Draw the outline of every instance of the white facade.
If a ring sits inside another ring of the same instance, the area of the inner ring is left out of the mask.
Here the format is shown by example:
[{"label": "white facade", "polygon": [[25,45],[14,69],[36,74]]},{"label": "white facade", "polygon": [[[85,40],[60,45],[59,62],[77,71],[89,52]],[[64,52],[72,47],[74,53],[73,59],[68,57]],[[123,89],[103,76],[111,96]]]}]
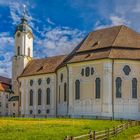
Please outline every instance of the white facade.
[{"label": "white facade", "polygon": [[[60,116],[83,117],[95,117],[119,119],[140,119],[140,87],[139,83],[140,77],[139,78],[140,68],[140,61],[125,59],[111,59],[107,58],[103,59],[88,60],[79,62],[72,63],[68,63],[58,68],[56,67],[55,71],[46,73],[36,73],[38,72],[25,76],[20,76],[23,71],[26,67],[29,61],[32,61],[33,53],[33,36],[28,27],[26,32],[19,30],[15,33],[15,55],[13,59],[13,78],[12,76],[14,93],[19,96],[19,103],[17,109],[21,116],[30,117],[43,117],[47,116],[51,117]],[[127,65],[129,72],[127,73],[124,69]],[[43,70],[43,66],[38,68]],[[116,82],[118,78],[121,82]]]},{"label": "white facade", "polygon": [[8,116],[8,105],[9,93],[4,91],[0,91],[0,116]]}]

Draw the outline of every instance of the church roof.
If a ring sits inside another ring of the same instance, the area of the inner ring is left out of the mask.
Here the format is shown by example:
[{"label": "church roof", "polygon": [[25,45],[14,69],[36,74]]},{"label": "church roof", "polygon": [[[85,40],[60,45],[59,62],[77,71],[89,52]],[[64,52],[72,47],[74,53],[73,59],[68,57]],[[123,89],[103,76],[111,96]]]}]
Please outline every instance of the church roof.
[{"label": "church roof", "polygon": [[56,68],[61,64],[66,56],[65,55],[62,55],[58,56],[51,57],[40,59],[35,59],[30,61],[27,66],[24,70],[22,74],[21,73],[20,77],[24,77],[28,76],[37,75],[51,73],[55,72]]},{"label": "church roof", "polygon": [[140,60],[140,34],[127,27],[123,25],[119,26],[116,26],[108,28],[102,29],[96,31],[90,32],[87,36],[65,59],[63,64],[77,62],[91,60],[108,58],[115,59],[127,59]]},{"label": "church roof", "polygon": [[11,79],[4,77],[0,76],[0,91],[11,92],[12,92],[11,89]]}]

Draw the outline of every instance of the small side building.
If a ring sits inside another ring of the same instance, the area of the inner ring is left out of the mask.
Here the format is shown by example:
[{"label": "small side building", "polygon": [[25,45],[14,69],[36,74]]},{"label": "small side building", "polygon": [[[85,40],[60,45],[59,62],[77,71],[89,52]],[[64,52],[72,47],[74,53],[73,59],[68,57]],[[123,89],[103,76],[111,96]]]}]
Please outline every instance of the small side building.
[{"label": "small side building", "polygon": [[0,116],[8,116],[8,111],[9,109],[8,102],[10,95],[11,92],[12,94],[11,85],[11,79],[4,77],[0,76]]}]

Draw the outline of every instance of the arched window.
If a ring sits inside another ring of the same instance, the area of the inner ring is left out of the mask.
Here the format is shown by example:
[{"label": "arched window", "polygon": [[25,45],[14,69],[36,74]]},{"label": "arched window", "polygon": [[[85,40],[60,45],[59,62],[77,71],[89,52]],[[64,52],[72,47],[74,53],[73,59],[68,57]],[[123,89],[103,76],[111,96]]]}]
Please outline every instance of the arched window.
[{"label": "arched window", "polygon": [[68,84],[64,83],[64,102],[66,102],[67,98],[67,85]]},{"label": "arched window", "polygon": [[46,93],[46,104],[49,105],[50,103],[50,88],[47,88]]},{"label": "arched window", "polygon": [[20,47],[18,45],[17,50],[17,55],[20,55]]},{"label": "arched window", "polygon": [[30,106],[34,105],[33,104],[33,90],[31,88],[30,93]]},{"label": "arched window", "polygon": [[121,98],[122,96],[122,89],[121,91],[122,85],[122,81],[120,77],[117,77],[116,80],[116,98]]},{"label": "arched window", "polygon": [[80,82],[81,81],[77,80],[75,82],[75,98],[76,100],[80,99]]},{"label": "arched window", "polygon": [[28,56],[30,56],[30,48],[28,48]]},{"label": "arched window", "polygon": [[96,78],[95,82],[96,90],[96,94],[95,98],[98,99],[100,98],[100,78]]},{"label": "arched window", "polygon": [[40,88],[38,91],[38,105],[41,105],[41,98],[42,90]]},{"label": "arched window", "polygon": [[50,78],[47,78],[46,82],[47,80],[47,84],[50,84]]},{"label": "arched window", "polygon": [[30,86],[34,85],[33,84],[33,80],[30,80]]},{"label": "arched window", "polygon": [[132,98],[137,98],[137,80],[138,79],[134,78],[132,80]]},{"label": "arched window", "polygon": [[39,78],[38,81],[38,85],[41,85],[42,80]]}]

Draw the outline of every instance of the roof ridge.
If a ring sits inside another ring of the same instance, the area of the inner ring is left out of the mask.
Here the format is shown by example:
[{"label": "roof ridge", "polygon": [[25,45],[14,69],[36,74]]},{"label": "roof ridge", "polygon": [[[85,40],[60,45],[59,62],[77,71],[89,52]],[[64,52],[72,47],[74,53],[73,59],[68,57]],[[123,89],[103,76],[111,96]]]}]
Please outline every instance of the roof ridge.
[{"label": "roof ridge", "polygon": [[113,46],[116,40],[116,39],[118,36],[123,26],[124,25],[121,25],[119,30],[115,38],[112,43],[112,47]]},{"label": "roof ridge", "polygon": [[[114,45],[117,38],[123,26],[122,24],[120,27],[120,29],[117,34],[112,43],[112,47]],[[108,56],[109,57],[110,57],[112,49],[111,48]]]}]

